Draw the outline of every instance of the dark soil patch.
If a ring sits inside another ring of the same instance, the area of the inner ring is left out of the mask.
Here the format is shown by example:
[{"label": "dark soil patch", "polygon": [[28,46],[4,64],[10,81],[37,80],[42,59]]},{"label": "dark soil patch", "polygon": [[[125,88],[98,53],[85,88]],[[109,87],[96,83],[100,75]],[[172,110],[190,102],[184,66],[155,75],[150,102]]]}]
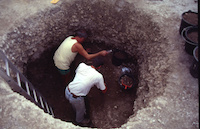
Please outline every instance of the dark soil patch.
[{"label": "dark soil patch", "polygon": [[126,55],[123,53],[119,51],[120,52],[116,52],[115,54],[115,57],[122,60],[126,59]]},{"label": "dark soil patch", "polygon": [[192,32],[191,32],[187,35],[189,39],[193,42],[198,43],[198,31],[194,31]]},{"label": "dark soil patch", "polygon": [[[136,91],[138,82],[137,78],[138,74],[138,70],[137,61],[132,57],[126,62],[119,66],[114,66],[111,61],[112,57],[112,53],[111,53],[105,57],[105,63],[101,68],[99,72],[103,74],[105,82],[108,88],[107,93],[103,94],[94,86],[89,93],[86,98],[88,115],[93,123],[88,127],[108,128],[119,127],[126,122],[130,115],[134,114],[133,109],[134,101],[136,98]],[[53,60],[53,55],[56,49],[57,48],[45,51],[40,57],[40,58],[34,61],[30,61],[27,65],[27,77],[46,99],[53,108],[54,113],[56,118],[58,118],[64,121],[74,122],[75,117],[75,113],[73,111],[71,106],[65,97],[64,93],[66,85],[62,82],[61,77],[54,65]],[[121,69],[124,67],[128,67],[131,68],[134,75],[136,85],[132,88],[128,90],[125,90],[118,85],[119,78],[122,73]],[[84,62],[89,63],[82,56],[78,55],[77,56],[73,64],[73,69],[75,69],[80,62]],[[96,52],[108,48],[105,46],[98,47],[98,45],[90,46],[92,52]]]},{"label": "dark soil patch", "polygon": [[183,16],[183,19],[189,23],[193,25],[198,25],[198,14],[194,13],[190,12],[192,13],[189,12],[187,14],[186,12]]}]

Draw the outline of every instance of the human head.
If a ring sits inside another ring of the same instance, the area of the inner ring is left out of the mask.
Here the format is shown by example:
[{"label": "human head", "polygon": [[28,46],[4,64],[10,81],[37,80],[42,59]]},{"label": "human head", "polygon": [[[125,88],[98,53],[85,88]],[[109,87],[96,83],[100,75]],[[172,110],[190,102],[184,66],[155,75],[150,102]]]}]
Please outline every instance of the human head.
[{"label": "human head", "polygon": [[96,68],[100,68],[100,65],[101,67],[104,63],[103,57],[101,56],[97,56],[99,57],[94,57],[96,58],[92,59],[92,66],[94,66]]},{"label": "human head", "polygon": [[88,36],[86,31],[84,30],[78,30],[77,32],[76,30],[75,36],[79,43],[80,41],[80,43],[84,42],[84,41]]},{"label": "human head", "polygon": [[88,36],[86,31],[82,29],[83,30],[80,30],[76,31],[75,36],[77,36],[81,38],[85,38],[85,40]]}]

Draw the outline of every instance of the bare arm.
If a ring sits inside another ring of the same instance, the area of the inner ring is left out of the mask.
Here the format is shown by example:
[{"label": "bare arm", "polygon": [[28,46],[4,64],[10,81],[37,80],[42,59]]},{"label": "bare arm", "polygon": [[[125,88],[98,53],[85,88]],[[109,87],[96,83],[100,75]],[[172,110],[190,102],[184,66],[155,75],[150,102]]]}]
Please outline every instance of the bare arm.
[{"label": "bare arm", "polygon": [[93,54],[88,54],[86,50],[85,50],[81,44],[77,43],[75,44],[74,44],[72,48],[72,52],[77,52],[88,60],[89,60],[93,58],[102,55],[100,56],[104,56],[108,54],[107,51],[103,50],[97,53]]}]

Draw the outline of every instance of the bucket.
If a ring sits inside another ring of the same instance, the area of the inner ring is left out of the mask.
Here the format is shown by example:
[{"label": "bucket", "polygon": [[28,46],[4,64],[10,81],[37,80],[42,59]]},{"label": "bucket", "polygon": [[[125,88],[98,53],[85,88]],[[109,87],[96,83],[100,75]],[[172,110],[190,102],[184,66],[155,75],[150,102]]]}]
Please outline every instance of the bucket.
[{"label": "bucket", "polygon": [[117,66],[121,65],[124,61],[126,61],[128,57],[127,53],[123,52],[125,51],[118,50],[114,50],[113,53],[112,60],[112,64],[116,66]]},{"label": "bucket", "polygon": [[189,26],[198,26],[198,13],[194,12],[193,13],[190,9],[189,11],[185,12],[182,14],[182,18],[179,30],[180,35],[182,31],[184,28],[185,28]]},{"label": "bucket", "polygon": [[185,42],[185,50],[188,54],[193,55],[193,51],[194,49],[198,44],[198,27],[193,26],[189,26],[189,27],[184,28],[181,34],[181,35]]},{"label": "bucket", "polygon": [[194,48],[196,49],[193,50],[193,55],[194,57],[193,62],[190,68],[190,73],[194,78],[198,78],[198,70],[199,72],[198,67],[199,67],[198,58],[198,46]]},{"label": "bucket", "polygon": [[131,74],[125,73],[126,74],[122,74],[119,79],[119,83],[121,88],[125,90],[127,90],[133,88],[135,84],[135,80],[133,76]]}]

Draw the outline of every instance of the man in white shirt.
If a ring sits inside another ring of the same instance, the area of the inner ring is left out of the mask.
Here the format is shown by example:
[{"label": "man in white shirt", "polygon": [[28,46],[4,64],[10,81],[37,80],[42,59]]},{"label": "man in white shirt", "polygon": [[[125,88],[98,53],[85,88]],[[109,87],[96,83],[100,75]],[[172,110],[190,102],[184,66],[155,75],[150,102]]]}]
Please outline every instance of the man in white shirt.
[{"label": "man in white shirt", "polygon": [[108,52],[104,50],[101,51],[93,54],[88,54],[86,50],[83,48],[82,44],[87,37],[87,35],[86,31],[82,30],[78,30],[80,31],[77,31],[75,37],[74,36],[70,36],[66,38],[58,48],[55,53],[53,59],[54,59],[54,63],[56,67],[57,67],[59,72],[60,72],[62,76],[63,74],[63,78],[66,83],[68,83],[70,74],[70,65],[75,58],[78,53],[84,57],[88,60],[92,59],[98,56],[104,56],[108,54]]},{"label": "man in white shirt", "polygon": [[80,63],[75,72],[76,72],[75,78],[74,78],[72,82],[71,81],[67,87],[66,86],[65,95],[66,97],[72,105],[72,106],[76,113],[76,120],[77,124],[82,125],[87,124],[90,122],[89,120],[84,118],[85,113],[86,111],[84,98],[89,92],[92,87],[95,86],[99,89],[104,93],[106,92],[107,88],[105,85],[104,80],[102,74],[97,71],[96,69],[98,69],[103,65],[103,61],[101,57],[97,57],[92,60],[92,64],[91,66],[87,65],[84,63]]}]

